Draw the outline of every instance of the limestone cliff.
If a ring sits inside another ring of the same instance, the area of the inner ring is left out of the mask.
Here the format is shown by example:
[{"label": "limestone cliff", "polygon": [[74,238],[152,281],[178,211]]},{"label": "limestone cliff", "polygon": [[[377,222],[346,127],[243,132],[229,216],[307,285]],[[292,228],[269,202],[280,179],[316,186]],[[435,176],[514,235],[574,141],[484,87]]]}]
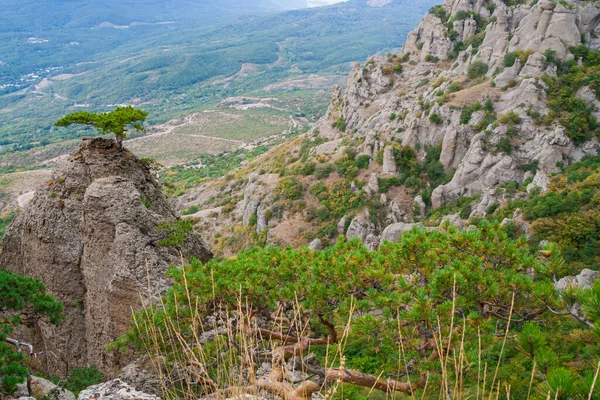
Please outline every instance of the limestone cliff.
[{"label": "limestone cliff", "polygon": [[[545,190],[551,174],[586,155],[595,155],[600,146],[597,137],[600,96],[593,79],[585,76],[592,70],[579,55],[583,49],[600,50],[600,5],[587,1],[556,2],[550,1],[447,0],[441,5],[433,8],[409,36],[400,53],[374,57],[351,70],[345,89],[335,88],[328,112],[305,137],[282,145],[236,173],[236,179],[210,183],[179,200],[182,207],[226,197],[229,201],[224,209],[213,208],[215,224],[205,223],[205,227],[218,233],[217,243],[222,243],[239,214],[243,227],[256,226],[256,232],[266,232],[266,241],[273,243],[307,244],[316,237],[332,240],[340,233],[360,238],[373,247],[380,242],[385,229],[392,224],[412,223],[422,219],[426,212],[446,206],[466,197],[476,198],[462,219],[485,215],[489,206],[524,194],[504,189],[506,184]],[[576,103],[582,114],[574,117],[561,107],[550,85],[577,64],[583,77],[576,93],[568,102]],[[402,150],[411,147],[421,168],[401,164]],[[297,185],[303,196],[280,201],[291,182]],[[328,193],[344,199],[346,215],[341,215],[342,204],[336,204]],[[353,159],[357,172],[347,169]],[[436,162],[447,175],[441,178]],[[351,202],[359,193],[363,200]],[[461,218],[451,218],[459,225]],[[589,124],[580,124],[584,118]]]},{"label": "limestone cliff", "polygon": [[20,334],[32,342],[40,356],[32,362],[47,373],[60,374],[76,366],[95,365],[110,375],[124,362],[118,353],[107,351],[106,346],[129,327],[132,309],[139,309],[142,304],[154,300],[170,286],[164,272],[170,264],[178,264],[182,257],[196,257],[205,261],[213,256],[197,232],[191,232],[179,248],[161,246],[157,243],[169,233],[157,227],[161,224],[177,221],[177,216],[162,193],[160,185],[146,166],[128,150],[118,151],[112,140],[84,138],[79,148],[55,170],[52,179],[36,191],[35,196],[26,208],[19,213],[5,234],[0,262],[0,267],[17,273],[40,278],[52,294],[65,303],[65,323],[58,326],[43,324],[26,328]]}]

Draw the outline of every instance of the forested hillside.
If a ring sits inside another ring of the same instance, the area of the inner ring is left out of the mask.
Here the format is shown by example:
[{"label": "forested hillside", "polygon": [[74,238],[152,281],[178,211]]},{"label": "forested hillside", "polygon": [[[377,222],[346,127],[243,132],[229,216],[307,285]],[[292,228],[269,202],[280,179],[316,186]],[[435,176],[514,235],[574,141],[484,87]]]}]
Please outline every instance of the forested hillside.
[{"label": "forested hillside", "polygon": [[[94,1],[65,13],[62,3],[31,26],[13,16],[32,6],[13,3],[1,18],[14,19],[21,25],[12,24],[0,32],[3,39],[0,43],[2,92],[0,99],[0,141],[5,162],[22,165],[26,162],[23,151],[62,142],[79,134],[72,130],[66,137],[51,128],[53,121],[72,109],[108,110],[114,104],[138,104],[150,112],[150,122],[154,124],[198,110],[212,108],[226,96],[248,95],[289,78],[305,78],[313,74],[330,76],[346,72],[350,62],[358,61],[375,52],[400,46],[425,10],[436,2],[432,0],[416,3],[397,0],[383,7],[371,7],[363,0],[353,0],[328,7],[273,13],[274,7],[265,2],[229,8],[227,3],[197,3],[177,2],[166,11],[161,5],[153,8],[151,3],[128,3],[96,10],[100,5]],[[65,149],[38,149],[48,152],[50,159]],[[268,16],[250,16],[250,12],[271,11]],[[80,16],[95,15],[92,20]],[[285,3],[289,7],[296,3]]]}]

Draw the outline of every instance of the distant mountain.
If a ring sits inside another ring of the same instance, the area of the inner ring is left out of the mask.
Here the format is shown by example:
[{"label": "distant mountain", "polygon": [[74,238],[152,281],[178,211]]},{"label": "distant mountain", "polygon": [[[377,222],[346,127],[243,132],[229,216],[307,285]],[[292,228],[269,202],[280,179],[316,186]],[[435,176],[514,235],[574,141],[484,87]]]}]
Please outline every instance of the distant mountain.
[{"label": "distant mountain", "polygon": [[[151,123],[162,122],[186,112],[213,106],[225,97],[243,95],[286,79],[318,73],[346,74],[352,62],[361,61],[371,54],[400,47],[409,32],[436,0],[396,0],[382,7],[371,7],[366,0],[352,0],[325,7],[297,9],[276,13],[278,9],[308,4],[305,0],[253,0],[241,2],[237,0],[143,0],[107,0],[95,1],[56,0],[23,4],[10,0],[6,12],[0,19],[0,144],[15,144],[1,149],[0,154],[65,140],[64,133],[51,129],[53,121],[70,110],[86,108],[97,111],[107,109],[117,104],[141,104],[151,115]],[[241,70],[243,65],[250,66],[250,72],[229,79]],[[12,20],[13,30],[3,23]],[[36,22],[27,29],[27,20]],[[226,79],[227,84],[217,83]]]}]

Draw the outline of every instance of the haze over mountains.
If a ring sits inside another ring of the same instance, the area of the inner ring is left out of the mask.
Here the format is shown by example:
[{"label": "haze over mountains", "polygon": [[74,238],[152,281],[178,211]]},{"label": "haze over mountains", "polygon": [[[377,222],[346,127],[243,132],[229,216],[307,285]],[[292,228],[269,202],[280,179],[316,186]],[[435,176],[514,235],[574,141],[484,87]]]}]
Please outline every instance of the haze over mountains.
[{"label": "haze over mountains", "polygon": [[[263,89],[290,79],[301,79],[300,83],[285,88],[330,89],[333,76],[342,79],[354,62],[363,60],[371,54],[399,47],[423,14],[436,2],[432,0],[417,2],[396,0],[382,7],[373,7],[365,0],[352,0],[324,7],[297,9],[316,2],[271,0],[234,1],[132,0],[23,2],[9,0],[0,19],[0,146],[0,161],[18,166],[33,165],[42,158],[51,158],[65,151],[59,144],[90,132],[58,131],[51,126],[61,115],[80,109],[103,111],[120,104],[134,104],[150,112],[150,124],[160,123],[200,110],[213,108],[227,97],[245,95],[274,97],[275,93],[265,93]],[[322,113],[327,102],[327,96],[321,96],[316,107]],[[307,113],[301,101],[293,106],[300,114]],[[39,148],[35,156],[23,152]],[[327,77],[315,86],[315,77]],[[312,103],[317,97],[303,93]]]}]

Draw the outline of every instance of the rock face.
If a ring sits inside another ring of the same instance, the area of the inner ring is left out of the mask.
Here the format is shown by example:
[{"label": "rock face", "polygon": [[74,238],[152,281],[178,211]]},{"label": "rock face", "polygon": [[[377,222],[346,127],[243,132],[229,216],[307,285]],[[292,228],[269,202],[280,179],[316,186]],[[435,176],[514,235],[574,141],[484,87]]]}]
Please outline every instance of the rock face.
[{"label": "rock face", "polygon": [[[305,161],[315,163],[320,173],[327,166],[338,174],[321,173],[318,177],[301,176],[297,180],[307,189],[297,204],[312,210],[332,206],[308,193],[315,183],[322,183],[330,190],[339,190],[347,172],[340,173],[337,162],[348,155],[370,158],[353,177],[349,190],[365,196],[371,207],[337,210],[348,216],[335,231],[331,220],[325,230],[314,224],[299,224],[308,217],[295,211],[284,212],[266,226],[260,218],[260,206],[273,203],[255,194],[261,192],[250,177],[235,194],[240,211],[233,216],[247,224],[250,215],[258,215],[257,230],[268,229],[271,234],[298,226],[295,235],[280,235],[277,244],[306,245],[306,231],[327,233],[325,243],[342,234],[358,238],[372,247],[377,242],[401,237],[401,229],[390,224],[409,223],[426,218],[428,209],[440,208],[461,198],[472,197],[475,204],[469,217],[485,216],[490,205],[503,204],[521,195],[504,191],[503,186],[533,181],[528,187],[529,193],[547,190],[550,176],[564,166],[590,155],[596,155],[600,145],[597,136],[584,143],[572,141],[572,128],[548,106],[550,92],[545,77],[557,76],[559,66],[574,59],[569,47],[583,45],[595,50],[600,49],[600,4],[587,1],[570,1],[566,6],[557,1],[507,2],[500,0],[445,0],[426,14],[417,28],[409,34],[401,52],[384,56],[377,55],[351,69],[345,88],[335,87],[327,113],[302,140],[307,147],[318,141],[303,161],[290,161],[289,169],[300,168]],[[403,165],[401,148],[408,146],[414,151],[416,161],[424,165],[433,152],[449,180],[425,183],[414,187],[416,177]],[[600,96],[590,86],[577,87],[577,95],[589,105],[596,118],[600,118]],[[289,142],[264,159],[293,160],[301,153],[301,144]],[[217,232],[223,236],[232,226],[222,217]],[[481,69],[480,76],[474,79],[468,71]],[[462,226],[456,218],[449,222]],[[281,204],[275,204],[274,209],[282,209]],[[367,208],[371,214],[365,218]]]},{"label": "rock face", "polygon": [[154,301],[168,288],[169,282],[164,273],[170,264],[179,264],[181,255],[206,261],[213,256],[197,232],[190,232],[179,248],[162,246],[157,243],[168,235],[167,230],[158,229],[158,225],[179,219],[160,190],[160,186],[144,164],[127,150],[118,151],[112,140],[85,138],[81,145],[55,172],[51,181],[37,191],[33,200],[15,219],[6,232],[0,262],[0,267],[24,275],[39,277],[53,295],[65,303],[65,323],[58,326],[41,323],[18,333],[29,340],[42,355],[34,361],[36,367],[53,374],[62,374],[70,367],[96,365],[109,375],[125,362],[117,352],[109,352],[105,346],[129,328],[131,309],[138,309],[145,303]]},{"label": "rock face", "polygon": [[78,400],[160,400],[160,397],[140,392],[119,379],[115,379],[107,382],[89,387],[81,392],[79,393]]}]

